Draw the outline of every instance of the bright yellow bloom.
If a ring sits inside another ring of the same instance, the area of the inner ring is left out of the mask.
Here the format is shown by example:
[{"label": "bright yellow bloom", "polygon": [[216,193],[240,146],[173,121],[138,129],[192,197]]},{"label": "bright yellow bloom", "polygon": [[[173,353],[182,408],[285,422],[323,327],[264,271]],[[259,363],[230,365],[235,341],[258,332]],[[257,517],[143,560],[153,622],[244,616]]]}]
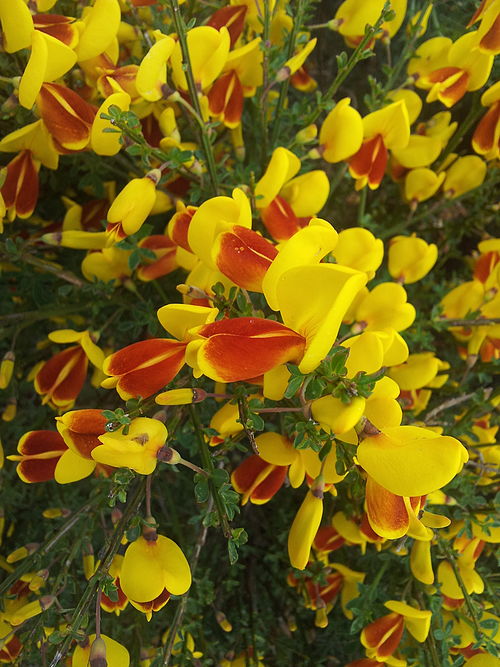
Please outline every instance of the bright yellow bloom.
[{"label": "bright yellow bloom", "polygon": [[136,77],[136,85],[138,93],[146,100],[152,102],[160,100],[163,96],[162,88],[166,83],[166,77],[167,63],[174,49],[176,43],[174,39],[157,31],[155,35],[158,40],[150,49],[141,62]]},{"label": "bright yellow bloom", "polygon": [[103,434],[97,438],[102,444],[92,450],[91,454],[93,459],[98,462],[115,467],[127,467],[141,474],[147,475],[152,473],[155,469],[157,464],[157,453],[164,446],[169,433],[163,423],[158,420],[144,417],[140,417],[132,420],[127,435],[123,433],[123,427],[115,432]]},{"label": "bright yellow bloom", "polygon": [[119,29],[121,16],[120,6],[118,0],[96,0],[93,6],[84,13],[82,20],[78,27],[81,27],[79,40],[76,49],[77,56],[79,62],[88,60],[97,56],[105,52],[115,39]]},{"label": "bright yellow bloom", "polygon": [[407,284],[416,282],[425,276],[433,267],[437,259],[437,246],[434,244],[427,244],[424,240],[413,236],[397,236],[392,238],[389,243],[388,264],[388,269],[391,276],[400,283]]},{"label": "bright yellow bloom", "polygon": [[[90,144],[92,149],[96,154],[109,156],[117,154],[123,146],[120,140],[122,135],[120,131],[107,120],[101,118],[101,114],[109,114],[109,108],[111,105],[116,106],[122,111],[128,111],[131,100],[130,96],[125,92],[115,92],[108,97],[101,105],[98,110],[92,125],[91,131]],[[112,133],[104,130],[114,130]]]},{"label": "bright yellow bloom", "polygon": [[362,119],[358,111],[350,106],[350,98],[344,98],[336,104],[333,110],[329,112],[321,127],[319,137],[319,152],[322,158],[330,163],[335,163],[347,159],[356,153],[360,148],[363,138],[363,124]]},{"label": "bright yellow bloom", "polygon": [[[187,42],[192,70],[195,81],[201,90],[205,90],[220,75],[228,56],[230,45],[230,37],[227,28],[223,27],[219,30],[208,26],[200,26],[187,31]],[[174,47],[171,57],[171,62],[173,73],[173,80],[177,88],[184,90],[188,89],[187,81],[183,68],[182,54],[179,40]]]},{"label": "bright yellow bloom", "polygon": [[34,28],[32,16],[26,4],[23,0],[11,0],[7,2],[0,3],[0,20],[3,34],[4,46],[6,53],[12,53],[30,46],[34,32]]},{"label": "bright yellow bloom", "polygon": [[291,565],[300,570],[304,570],[307,565],[309,559],[312,543],[320,525],[323,512],[323,506],[322,491],[315,491],[309,490],[298,511],[291,526],[288,538],[288,552]]},{"label": "bright yellow bloom", "polygon": [[133,606],[145,613],[149,621],[152,613],[166,604],[171,595],[183,595],[189,588],[191,584],[191,573],[189,565],[182,551],[176,543],[163,535],[159,535],[154,531],[149,531],[145,537],[140,537],[129,545],[125,553],[120,574],[120,584],[123,591]]},{"label": "bright yellow bloom", "polygon": [[443,487],[461,470],[468,457],[467,451],[459,441],[449,436],[441,436],[428,429],[411,426],[399,426],[392,428],[387,428],[381,433],[364,439],[358,447],[357,456],[360,464],[379,485],[398,496],[421,496]]},{"label": "bright yellow bloom", "polygon": [[414,209],[420,202],[425,201],[434,195],[440,188],[446,177],[446,173],[442,172],[438,174],[427,168],[418,168],[412,170],[406,175],[404,189],[405,198]]},{"label": "bright yellow bloom", "polygon": [[338,241],[333,251],[337,263],[366,273],[368,278],[371,279],[382,262],[384,253],[384,247],[381,239],[377,239],[370,231],[360,227],[355,227],[340,231],[338,237]]},{"label": "bright yellow bloom", "polygon": [[481,185],[486,177],[487,167],[486,162],[477,156],[471,155],[457,158],[453,163],[446,171],[446,176],[442,187],[446,198],[456,198]]},{"label": "bright yellow bloom", "polygon": [[152,170],[144,178],[135,178],[126,185],[114,200],[107,214],[108,225],[107,232],[116,236],[120,239],[137,232],[151,212],[156,201],[156,186],[161,176],[160,170]]}]

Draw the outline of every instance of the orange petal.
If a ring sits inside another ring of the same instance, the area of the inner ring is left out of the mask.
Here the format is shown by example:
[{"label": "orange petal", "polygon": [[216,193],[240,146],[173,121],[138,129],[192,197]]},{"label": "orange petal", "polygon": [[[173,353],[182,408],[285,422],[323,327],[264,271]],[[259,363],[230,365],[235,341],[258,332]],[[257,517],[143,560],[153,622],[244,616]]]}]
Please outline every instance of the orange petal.
[{"label": "orange petal", "polygon": [[108,357],[103,364],[103,371],[108,375],[119,377],[116,387],[119,394],[125,400],[134,396],[149,397],[170,382],[180,370],[184,362],[186,344],[170,339],[161,339],[157,338],[138,342],[124,348]]},{"label": "orange petal", "polygon": [[366,483],[366,511],[370,525],[377,535],[389,539],[396,539],[405,535],[409,527],[409,516],[404,502],[403,497],[395,495],[378,484],[369,476]]},{"label": "orange petal", "polygon": [[286,466],[276,466],[268,463],[256,455],[252,455],[243,461],[233,472],[231,477],[231,481],[237,492],[243,494],[242,505],[246,504],[248,500],[256,504],[262,504],[269,501],[280,489],[285,479],[288,467]]},{"label": "orange petal", "polygon": [[307,220],[302,219],[297,217],[289,203],[283,198],[277,195],[268,206],[260,211],[261,218],[268,232],[278,241],[289,240],[296,232],[307,224]]},{"label": "orange petal", "polygon": [[278,322],[257,318],[245,317],[228,320],[222,320],[201,327],[197,333],[207,339],[198,349],[196,362],[201,373],[219,382],[233,382],[249,379],[263,374],[278,365],[290,361],[297,361],[302,357],[305,345],[305,338]]},{"label": "orange petal", "polygon": [[13,219],[17,216],[21,218],[26,218],[30,216],[35,208],[38,198],[39,189],[38,170],[39,166],[34,160],[30,150],[24,150],[12,160],[8,164],[6,170],[7,171],[5,180],[0,190],[4,200],[5,206],[9,212],[9,217]]},{"label": "orange petal", "polygon": [[37,101],[38,110],[51,135],[60,146],[68,151],[77,151],[82,150],[89,144],[91,128],[96,111],[95,107],[89,104],[75,92],[68,87],[52,83],[44,83],[41,88]]},{"label": "orange petal", "polygon": [[276,247],[256,232],[241,226],[235,226],[231,232],[224,232],[217,237],[213,251],[213,256],[218,269],[238,286],[248,290],[262,292],[262,280],[272,261],[278,253]]}]

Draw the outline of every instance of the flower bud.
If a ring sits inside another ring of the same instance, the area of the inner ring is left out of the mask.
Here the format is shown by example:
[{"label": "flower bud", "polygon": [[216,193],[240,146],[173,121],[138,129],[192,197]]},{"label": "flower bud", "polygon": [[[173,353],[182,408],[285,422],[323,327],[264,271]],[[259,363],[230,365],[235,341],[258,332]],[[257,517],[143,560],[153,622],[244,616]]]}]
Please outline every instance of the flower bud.
[{"label": "flower bud", "polygon": [[104,640],[100,637],[96,637],[93,642],[91,646],[89,659],[89,663],[90,667],[107,667],[108,663],[106,659],[106,646]]}]

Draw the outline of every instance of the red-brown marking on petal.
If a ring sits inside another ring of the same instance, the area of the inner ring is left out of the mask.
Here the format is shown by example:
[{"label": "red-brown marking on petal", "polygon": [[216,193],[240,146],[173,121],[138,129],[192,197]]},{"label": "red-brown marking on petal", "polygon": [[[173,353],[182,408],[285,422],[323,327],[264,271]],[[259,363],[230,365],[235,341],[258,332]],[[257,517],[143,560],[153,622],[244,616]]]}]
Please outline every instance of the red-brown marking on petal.
[{"label": "red-brown marking on petal", "polygon": [[467,29],[471,27],[482,15],[490,3],[490,0],[481,0],[481,2],[479,6],[474,13],[472,17],[466,27]]},{"label": "red-brown marking on petal", "polygon": [[[494,148],[496,129],[500,122],[500,101],[498,101],[492,105],[480,121],[473,135],[472,142],[475,149],[483,154],[489,152]],[[500,146],[500,136],[498,142]]]},{"label": "red-brown marking on petal", "polygon": [[123,611],[127,606],[129,601],[127,597],[123,592],[120,585],[120,581],[119,577],[114,579],[114,585],[116,586],[116,590],[117,600],[112,600],[104,593],[102,593],[101,600],[101,607],[105,610],[109,612]]},{"label": "red-brown marking on petal", "polygon": [[340,548],[345,543],[345,539],[331,526],[322,526],[318,531],[314,539],[313,546],[317,551],[326,552],[330,552]]},{"label": "red-brown marking on petal", "polygon": [[243,89],[237,74],[233,69],[220,76],[211,88],[208,94],[209,108],[212,115],[220,117],[226,126],[234,129],[240,123],[243,110]]},{"label": "red-brown marking on petal", "polygon": [[207,25],[219,30],[222,26],[227,28],[230,36],[230,46],[232,49],[241,34],[243,29],[247,9],[247,5],[234,5],[220,8],[207,20]]},{"label": "red-brown marking on petal", "polygon": [[176,213],[171,220],[168,227],[168,233],[173,242],[178,246],[191,253],[192,251],[188,242],[188,234],[189,226],[193,216],[197,209],[197,207],[189,206],[183,210]]},{"label": "red-brown marking on petal", "polygon": [[14,209],[17,215],[21,218],[27,218],[32,214],[37,202],[39,191],[38,166],[34,161],[30,150],[23,150],[14,158],[8,164],[6,168],[6,178],[0,191],[4,199],[5,205],[7,209]]},{"label": "red-brown marking on petal", "polygon": [[37,104],[39,112],[47,128],[55,141],[65,149],[71,151],[77,151],[82,150],[87,146],[90,139],[90,131],[97,109],[68,87],[52,83],[44,83],[37,98]]},{"label": "red-brown marking on petal", "polygon": [[64,379],[57,383],[49,393],[51,402],[57,406],[65,406],[73,402],[79,394],[82,388],[86,378],[88,366],[88,358],[81,347],[78,355],[76,361]]},{"label": "red-brown marking on petal", "polygon": [[385,538],[382,537],[375,533],[370,524],[366,512],[362,516],[359,526],[360,531],[372,542],[383,542]]},{"label": "red-brown marking on petal", "polygon": [[68,448],[58,431],[40,430],[35,430],[27,433],[21,437],[18,446],[18,452],[24,456],[35,456],[49,452],[54,452],[54,455],[60,456]]},{"label": "red-brown marking on petal", "polygon": [[143,602],[137,602],[131,600],[132,604],[137,608],[141,610],[145,613],[149,613],[160,610],[164,606],[166,605],[170,598],[170,594],[165,588],[162,593],[158,597],[151,601]]},{"label": "red-brown marking on petal", "polygon": [[35,458],[22,460],[18,465],[16,469],[19,476],[25,483],[38,483],[53,480],[56,466],[62,453],[57,453],[54,457],[47,459],[41,459]]},{"label": "red-brown marking on petal", "polygon": [[154,338],[143,341],[139,341],[119,350],[106,359],[103,366],[104,372],[108,375],[119,376],[141,368],[148,367],[177,354],[180,350],[184,350],[185,344],[173,339]]},{"label": "red-brown marking on petal", "polygon": [[329,604],[338,594],[341,590],[344,578],[339,572],[334,572],[327,575],[326,579],[328,583],[324,586],[320,586],[315,582],[308,580],[306,584],[307,591],[312,604],[312,608],[316,610],[319,597],[325,604]]},{"label": "red-brown marking on petal", "polygon": [[164,136],[160,128],[159,124],[157,120],[152,113],[140,120],[144,137],[151,147],[157,148],[160,146],[160,142]]},{"label": "red-brown marking on petal", "polygon": [[[112,86],[111,80],[115,81],[133,100],[140,97],[136,87],[136,80],[138,69],[138,65],[127,65],[122,67],[114,67],[112,72],[108,72],[100,76],[97,80],[96,85],[98,90],[102,97],[107,98],[117,90]],[[147,142],[156,147],[159,146],[159,138],[155,144]],[[163,138],[160,131],[160,139]],[[150,118],[155,118],[151,114]],[[157,122],[156,124],[159,130]]]},{"label": "red-brown marking on petal", "polygon": [[389,614],[379,618],[364,628],[362,632],[362,643],[367,647],[373,649],[377,649],[377,656],[382,657],[386,657],[392,654],[396,649],[402,636],[404,625],[403,616],[397,613],[393,612]]},{"label": "red-brown marking on petal", "polygon": [[251,455],[240,464],[234,471],[232,475],[232,482],[235,489],[240,493],[249,495],[252,501],[266,502],[272,498],[282,486],[286,476],[288,466],[276,466],[266,462],[256,455]]},{"label": "red-brown marking on petal", "polygon": [[73,24],[75,20],[74,18],[53,14],[35,14],[33,17],[34,28],[51,36],[62,42],[71,48],[77,43],[79,33],[77,29]]},{"label": "red-brown marking on petal", "polygon": [[300,91],[308,92],[314,89],[317,85],[315,80],[308,72],[305,66],[302,66],[293,74],[290,80],[293,87]]},{"label": "red-brown marking on petal", "polygon": [[368,182],[372,188],[378,187],[383,177],[387,163],[388,153],[381,135],[375,135],[375,136],[363,142],[362,146],[354,156],[352,156],[348,162],[352,176],[357,179],[359,178],[368,177]]},{"label": "red-brown marking on petal", "polygon": [[500,14],[498,14],[493,23],[489,29],[482,38],[479,43],[480,48],[493,54],[497,54],[500,49]]},{"label": "red-brown marking on petal", "polygon": [[430,83],[439,83],[444,84],[439,87],[438,94],[438,99],[448,106],[452,106],[462,98],[467,91],[467,87],[470,77],[469,73],[456,67],[445,67],[434,71],[429,74],[428,79]]},{"label": "red-brown marking on petal", "polygon": [[117,387],[121,392],[130,396],[146,398],[162,388],[171,381],[183,366],[184,362],[186,344],[172,339],[152,339],[133,344],[117,352],[105,361],[104,368],[105,373],[112,376],[119,376]]},{"label": "red-brown marking on petal", "polygon": [[273,238],[279,241],[288,240],[303,226],[290,205],[286,200],[278,195],[268,206],[260,211],[261,218],[266,228]]},{"label": "red-brown marking on petal", "polygon": [[5,642],[0,650],[0,663],[6,663],[13,664],[18,656],[22,648],[22,644],[17,635],[13,635]]},{"label": "red-brown marking on petal", "polygon": [[43,365],[36,375],[35,380],[35,386],[38,393],[43,394],[47,394],[53,391],[56,386],[65,380],[74,367],[78,365],[81,357],[86,358],[84,351],[78,344],[65,349],[55,355],[45,363]]},{"label": "red-brown marking on petal", "polygon": [[378,484],[369,476],[366,483],[366,511],[369,522],[374,532],[381,536],[390,539],[394,539],[403,536],[409,528],[409,516],[402,497],[394,494]]},{"label": "red-brown marking on petal", "polygon": [[254,231],[240,226],[235,226],[232,231],[221,234],[217,239],[217,254],[216,263],[220,271],[240,287],[253,291],[262,291],[262,281],[271,263],[276,256],[278,252],[273,244]]}]

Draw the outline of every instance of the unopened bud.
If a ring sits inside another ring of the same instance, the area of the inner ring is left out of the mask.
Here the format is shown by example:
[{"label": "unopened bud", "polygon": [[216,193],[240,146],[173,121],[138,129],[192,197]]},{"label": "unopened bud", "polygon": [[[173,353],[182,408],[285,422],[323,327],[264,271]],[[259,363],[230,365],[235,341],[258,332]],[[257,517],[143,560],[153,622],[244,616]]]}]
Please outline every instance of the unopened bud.
[{"label": "unopened bud", "polygon": [[153,516],[149,516],[145,518],[145,523],[142,530],[142,535],[145,540],[149,542],[153,542],[157,541],[158,535],[156,529],[157,524]]},{"label": "unopened bud", "polygon": [[304,144],[312,141],[316,138],[318,131],[316,124],[311,124],[296,133],[295,137],[295,141],[300,144]]},{"label": "unopened bud", "polygon": [[289,67],[285,66],[279,69],[274,80],[278,83],[280,83],[286,80],[290,77],[291,73],[291,71]]},{"label": "unopened bud", "polygon": [[328,617],[326,607],[323,601],[323,606],[317,608],[315,619],[315,626],[319,628],[324,628],[328,626]]},{"label": "unopened bud", "polygon": [[180,284],[176,286],[177,291],[181,293],[182,295],[187,296],[194,299],[208,299],[208,294],[199,288],[194,286],[184,284]]},{"label": "unopened bud", "polygon": [[100,637],[96,637],[92,643],[90,651],[89,659],[89,663],[90,667],[107,667],[108,663],[106,659],[106,646],[104,640]]},{"label": "unopened bud", "polygon": [[12,351],[8,351],[4,356],[0,364],[0,389],[4,389],[7,388],[11,380],[13,372],[15,359],[15,355]]},{"label": "unopened bud", "polygon": [[6,422],[11,422],[15,418],[17,411],[17,401],[15,398],[11,398],[7,404],[2,414],[2,420]]},{"label": "unopened bud", "polygon": [[232,630],[232,625],[228,620],[225,614],[221,611],[217,611],[216,614],[216,618],[217,622],[223,631],[227,632],[231,632]]},{"label": "unopened bud", "polygon": [[14,563],[22,560],[36,551],[40,547],[39,543],[30,543],[15,550],[8,555],[6,559],[8,563]]},{"label": "unopened bud", "polygon": [[72,513],[68,508],[52,507],[46,509],[42,512],[42,516],[47,519],[66,518]]},{"label": "unopened bud", "polygon": [[178,451],[168,446],[164,446],[158,450],[157,455],[157,460],[161,461],[170,465],[174,465],[179,464],[182,458]]},{"label": "unopened bud", "polygon": [[152,181],[155,185],[160,181],[162,174],[162,172],[158,169],[153,169],[148,172],[145,176],[145,178],[147,178]]},{"label": "unopened bud", "polygon": [[194,388],[186,388],[184,389],[176,389],[167,391],[160,394],[155,398],[156,403],[167,406],[184,405],[201,402],[206,398],[207,392],[202,389]]},{"label": "unopened bud", "polygon": [[323,474],[320,473],[313,482],[312,486],[311,486],[310,490],[313,496],[317,498],[322,499],[324,495],[325,480],[324,479]]}]

